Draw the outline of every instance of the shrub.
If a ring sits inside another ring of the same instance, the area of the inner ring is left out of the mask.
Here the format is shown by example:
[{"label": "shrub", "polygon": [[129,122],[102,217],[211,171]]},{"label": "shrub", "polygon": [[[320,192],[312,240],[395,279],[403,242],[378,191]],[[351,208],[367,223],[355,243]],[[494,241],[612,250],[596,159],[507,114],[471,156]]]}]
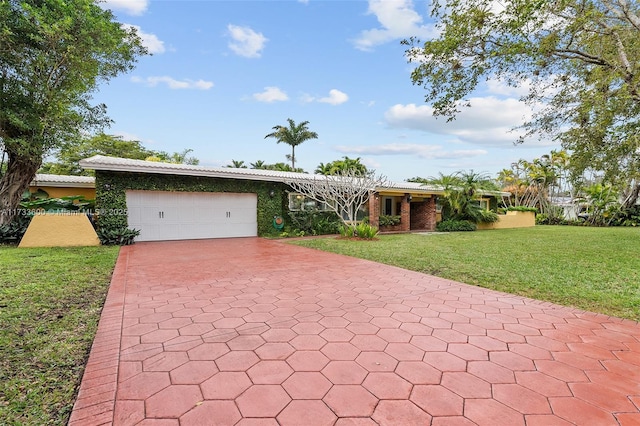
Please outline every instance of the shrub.
[{"label": "shrub", "polygon": [[356,232],[355,228],[356,227],[343,225],[339,227],[339,232],[342,237],[348,238],[352,238],[356,235],[355,232]]},{"label": "shrub", "polygon": [[97,233],[100,240],[103,245],[130,245],[134,243],[134,238],[140,235],[140,231],[135,229],[128,229],[125,227],[119,227],[121,228],[99,229]]},{"label": "shrub", "polygon": [[401,216],[399,215],[381,215],[379,218],[379,226],[394,226],[400,224],[401,220]]},{"label": "shrub", "polygon": [[537,213],[538,209],[534,207],[520,206],[510,206],[512,207],[500,208],[497,209],[499,214],[504,214],[508,211],[527,212],[532,212]]},{"label": "shrub", "polygon": [[30,223],[32,218],[32,214],[17,214],[9,224],[0,227],[0,243],[9,244],[18,244],[21,240],[25,233]]},{"label": "shrub", "polygon": [[291,211],[289,214],[294,234],[302,232],[308,235],[321,235],[334,234],[338,233],[341,221],[334,212],[308,211]]},{"label": "shrub", "polygon": [[358,238],[371,239],[375,238],[379,231],[378,228],[366,223],[359,223],[355,228],[355,232]]},{"label": "shrub", "polygon": [[465,220],[446,220],[439,222],[436,226],[436,230],[440,232],[447,232],[470,231],[474,231],[477,229],[475,224]]}]

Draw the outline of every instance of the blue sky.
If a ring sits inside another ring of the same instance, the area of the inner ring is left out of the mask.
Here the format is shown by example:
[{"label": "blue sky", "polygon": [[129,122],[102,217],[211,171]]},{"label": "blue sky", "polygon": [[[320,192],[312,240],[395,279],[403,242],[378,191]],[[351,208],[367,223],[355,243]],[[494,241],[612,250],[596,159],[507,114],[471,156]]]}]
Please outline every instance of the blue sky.
[{"label": "blue sky", "polygon": [[263,137],[276,125],[287,125],[286,118],[309,122],[309,129],[318,133],[319,139],[306,141],[296,149],[296,165],[311,173],[320,162],[326,163],[345,156],[360,157],[363,163],[394,181],[471,169],[494,174],[521,158],[530,160],[558,147],[534,141],[516,146],[512,145],[518,134],[508,131],[530,113],[528,108],[518,101],[519,91],[493,80],[482,86],[472,97],[472,108],[463,112],[453,123],[432,116],[430,107],[424,103],[424,90],[410,82],[411,65],[406,61],[401,40],[414,35],[426,39],[437,34],[428,12],[429,2],[401,0],[216,1],[140,0],[106,0],[102,6],[112,10],[120,23],[135,26],[152,55],[141,58],[135,70],[103,85],[93,99],[106,104],[114,124],[106,132],[141,141],[147,148],[172,152],[189,148],[206,166],[224,166],[232,160],[285,162],[291,147]]}]

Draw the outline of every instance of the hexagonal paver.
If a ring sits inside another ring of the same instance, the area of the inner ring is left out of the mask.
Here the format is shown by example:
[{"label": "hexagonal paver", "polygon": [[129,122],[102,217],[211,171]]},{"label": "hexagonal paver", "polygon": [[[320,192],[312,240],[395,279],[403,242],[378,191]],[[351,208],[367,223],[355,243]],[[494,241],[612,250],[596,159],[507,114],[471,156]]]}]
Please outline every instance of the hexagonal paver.
[{"label": "hexagonal paver", "polygon": [[118,398],[123,400],[128,399],[145,399],[170,385],[169,372],[142,372],[118,384]]},{"label": "hexagonal paver", "polygon": [[159,354],[149,358],[143,361],[143,371],[170,371],[184,364],[190,360],[186,352],[163,352]]},{"label": "hexagonal paver", "polygon": [[241,415],[233,401],[204,401],[180,417],[180,423],[188,425],[198,425],[211,424],[223,426],[234,425],[241,419]]},{"label": "hexagonal paver", "polygon": [[358,385],[334,385],[322,400],[340,417],[356,417],[371,416],[377,404],[378,399],[364,388]]},{"label": "hexagonal paver", "polygon": [[271,329],[261,334],[262,338],[267,342],[277,343],[280,342],[289,342],[297,336],[295,332],[287,328],[281,329]]},{"label": "hexagonal paver", "polygon": [[330,361],[327,365],[321,372],[326,377],[334,384],[361,384],[368,372],[354,361]]},{"label": "hexagonal paver", "polygon": [[190,361],[170,371],[171,384],[200,384],[211,377],[218,372],[218,370],[214,361]]},{"label": "hexagonal paver", "polygon": [[404,361],[399,363],[394,372],[414,385],[421,384],[439,384],[441,379],[442,373],[441,371],[424,362],[415,362],[411,361],[407,362]]},{"label": "hexagonal paver", "polygon": [[257,335],[241,335],[234,338],[226,343],[229,348],[234,351],[247,350],[254,350],[265,344],[265,340],[261,337]]},{"label": "hexagonal paver", "polygon": [[463,407],[464,401],[462,397],[451,391],[441,386],[431,385],[416,385],[411,393],[410,400],[422,409],[433,416],[459,416],[463,415]]},{"label": "hexagonal paver", "polygon": [[299,335],[291,340],[289,343],[298,350],[317,350],[321,348],[328,343],[327,341],[321,337],[317,335]]},{"label": "hexagonal paver", "polygon": [[380,401],[371,418],[382,425],[427,425],[431,424],[432,417],[410,401],[392,401],[387,400]]},{"label": "hexagonal paver", "polygon": [[290,396],[294,399],[322,399],[332,386],[332,384],[325,376],[318,372],[294,372],[282,385],[283,387]]},{"label": "hexagonal paver", "polygon": [[377,372],[368,374],[362,385],[370,392],[378,398],[386,400],[391,399],[408,399],[412,389],[413,385],[395,373],[379,373]]},{"label": "hexagonal paver", "polygon": [[423,359],[425,352],[417,347],[409,343],[389,343],[385,349],[384,352],[390,355],[399,361],[420,361]]},{"label": "hexagonal paver", "polygon": [[252,385],[251,381],[245,372],[220,372],[215,375],[201,384],[201,387],[203,395],[206,399],[234,399],[241,394]]},{"label": "hexagonal paver", "polygon": [[321,352],[326,355],[329,359],[336,360],[353,360],[359,355],[361,351],[350,343],[328,343],[322,347]]},{"label": "hexagonal paver", "polygon": [[444,372],[441,382],[441,385],[465,398],[492,398],[491,385],[487,382],[477,377],[466,372]]},{"label": "hexagonal paver", "polygon": [[389,355],[385,353],[381,352],[363,352],[356,358],[356,362],[367,370],[371,372],[376,371],[394,371],[398,363],[398,361]]},{"label": "hexagonal paver", "polygon": [[329,328],[320,333],[320,336],[328,342],[347,342],[351,340],[354,336],[354,334],[345,328]]},{"label": "hexagonal paver", "polygon": [[277,385],[253,385],[240,396],[236,400],[237,405],[243,417],[275,417],[288,405],[291,399],[281,386]]},{"label": "hexagonal paver", "polygon": [[334,424],[337,419],[336,415],[328,408],[324,402],[317,400],[294,400],[276,417],[280,425],[285,426],[289,425],[293,426],[306,425],[316,425],[321,426],[325,425],[330,426]]},{"label": "hexagonal paver", "polygon": [[259,359],[255,353],[251,351],[232,351],[216,359],[216,364],[220,371],[245,371],[255,364],[259,362]]},{"label": "hexagonal paver", "polygon": [[145,406],[146,416],[152,418],[177,418],[193,408],[204,399],[198,385],[174,385],[164,389],[156,394],[146,399]]},{"label": "hexagonal paver", "polygon": [[266,343],[254,351],[260,359],[267,360],[283,360],[287,358],[296,351],[289,343]]},{"label": "hexagonal paver", "polygon": [[189,359],[194,360],[215,360],[227,353],[230,352],[229,347],[222,343],[203,343],[187,351]]},{"label": "hexagonal paver", "polygon": [[254,384],[280,384],[286,380],[293,372],[290,366],[284,361],[274,361],[261,361],[254,365],[249,370],[248,368],[247,373]]},{"label": "hexagonal paver", "polygon": [[330,360],[320,352],[314,351],[297,351],[287,358],[287,363],[296,371],[319,371],[323,369]]}]

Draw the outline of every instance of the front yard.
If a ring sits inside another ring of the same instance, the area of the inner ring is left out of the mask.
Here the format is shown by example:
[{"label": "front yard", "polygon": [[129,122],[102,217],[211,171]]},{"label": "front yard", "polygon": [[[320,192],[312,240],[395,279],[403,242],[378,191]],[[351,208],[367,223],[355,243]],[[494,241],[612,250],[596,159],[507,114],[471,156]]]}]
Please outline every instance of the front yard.
[{"label": "front yard", "polygon": [[19,249],[14,247],[0,246],[0,357],[0,424],[14,425],[63,425],[67,423],[95,333],[118,252],[117,247]]},{"label": "front yard", "polygon": [[292,243],[300,245],[371,260],[466,283],[582,309],[640,321],[640,228],[606,228],[537,226],[530,228],[440,234],[406,234],[381,236],[378,241],[364,241],[330,238],[298,240]]}]

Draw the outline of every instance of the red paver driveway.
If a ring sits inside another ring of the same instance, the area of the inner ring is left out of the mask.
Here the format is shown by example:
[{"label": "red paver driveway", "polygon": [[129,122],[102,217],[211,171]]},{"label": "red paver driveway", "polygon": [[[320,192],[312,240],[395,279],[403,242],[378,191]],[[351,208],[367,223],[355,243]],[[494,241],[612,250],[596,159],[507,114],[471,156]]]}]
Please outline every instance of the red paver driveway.
[{"label": "red paver driveway", "polygon": [[385,424],[394,425],[640,425],[640,324],[496,292],[393,267],[256,238],[237,239],[144,243],[122,248],[70,425],[231,425],[235,424],[326,425]]}]

